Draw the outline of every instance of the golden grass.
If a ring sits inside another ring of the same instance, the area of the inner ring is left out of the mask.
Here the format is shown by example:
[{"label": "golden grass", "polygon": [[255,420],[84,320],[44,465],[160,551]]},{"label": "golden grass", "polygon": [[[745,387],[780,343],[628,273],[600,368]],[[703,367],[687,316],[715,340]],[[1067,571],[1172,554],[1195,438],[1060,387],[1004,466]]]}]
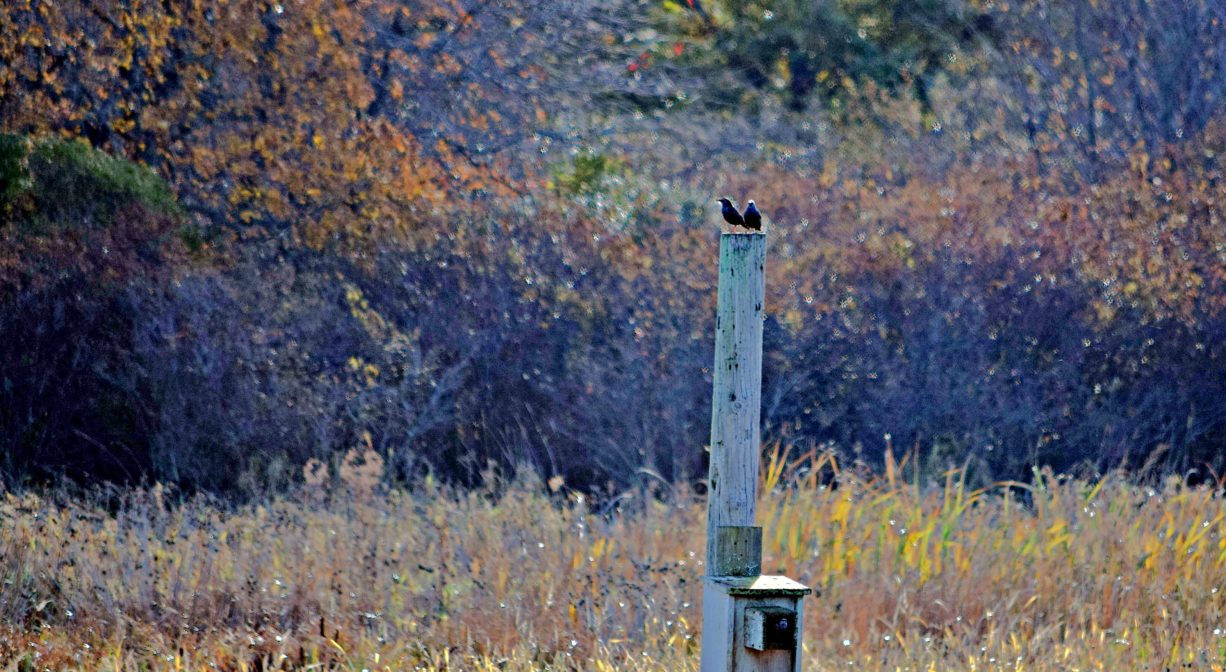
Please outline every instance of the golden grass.
[{"label": "golden grass", "polygon": [[[550,497],[536,482],[516,482],[497,492],[457,492],[425,483],[412,492],[325,494],[320,489],[261,505],[227,509],[198,500],[170,505],[161,488],[129,495],[112,512],[88,503],[59,503],[33,495],[6,495],[0,512],[0,670],[268,670],[295,669],[392,670],[697,670],[704,507],[690,496],[623,500],[626,512],[591,511],[577,495]],[[839,473],[837,489],[821,485],[837,468],[832,458],[811,454],[789,464],[778,454],[765,462],[759,522],[766,527],[764,568],[807,582],[821,593],[806,603],[805,670],[1108,670],[1221,669],[1226,657],[1223,586],[1226,578],[1225,504],[1217,491],[1170,483],[1154,491],[1113,476],[1091,483],[1039,475],[1034,482],[969,491],[953,473],[940,488],[905,483],[893,463],[880,479]]]}]

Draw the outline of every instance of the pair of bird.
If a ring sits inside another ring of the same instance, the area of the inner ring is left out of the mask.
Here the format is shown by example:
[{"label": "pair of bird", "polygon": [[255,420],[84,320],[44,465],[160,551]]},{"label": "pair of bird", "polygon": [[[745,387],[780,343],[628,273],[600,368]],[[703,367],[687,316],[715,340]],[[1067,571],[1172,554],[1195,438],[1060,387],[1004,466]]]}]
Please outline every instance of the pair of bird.
[{"label": "pair of bird", "polygon": [[748,201],[748,205],[743,214],[738,211],[729,199],[725,198],[721,198],[717,200],[722,204],[722,215],[725,221],[735,226],[741,226],[753,230],[761,230],[762,224],[761,215],[752,199]]}]

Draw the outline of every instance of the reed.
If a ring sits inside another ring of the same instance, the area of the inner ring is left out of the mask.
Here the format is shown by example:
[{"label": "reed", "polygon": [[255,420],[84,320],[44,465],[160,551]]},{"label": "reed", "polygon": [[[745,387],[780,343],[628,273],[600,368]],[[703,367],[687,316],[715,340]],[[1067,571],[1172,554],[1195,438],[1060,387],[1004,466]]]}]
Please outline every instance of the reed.
[{"label": "reed", "polygon": [[[459,491],[426,481],[408,491],[386,491],[370,482],[305,487],[295,497],[240,507],[173,497],[161,487],[126,494],[115,504],[10,492],[0,504],[0,670],[319,670],[697,670],[705,505],[682,490],[650,497],[628,495],[597,509],[561,484],[522,478],[480,491]],[[1114,473],[1091,483],[1038,472],[1032,481],[970,489],[959,470],[926,487],[914,466],[890,461],[881,477],[843,470],[833,455],[815,451],[793,456],[777,446],[764,459],[758,520],[765,527],[763,571],[791,575],[821,592],[806,603],[805,670],[1072,670],[1221,669],[1226,659],[1223,583],[1226,572],[1225,508],[1219,487],[1187,488],[1174,479],[1158,487],[1139,486]]]}]

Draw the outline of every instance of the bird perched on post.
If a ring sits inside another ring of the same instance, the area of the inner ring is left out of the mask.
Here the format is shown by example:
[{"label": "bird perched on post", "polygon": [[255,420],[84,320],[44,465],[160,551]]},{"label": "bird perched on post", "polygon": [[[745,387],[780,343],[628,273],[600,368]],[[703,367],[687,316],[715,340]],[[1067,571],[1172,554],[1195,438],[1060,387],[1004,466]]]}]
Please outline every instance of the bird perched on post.
[{"label": "bird perched on post", "polygon": [[754,200],[748,200],[748,205],[743,215],[744,225],[747,228],[760,231],[762,226],[762,220],[761,215],[756,206]]},{"label": "bird perched on post", "polygon": [[721,198],[717,200],[722,204],[722,213],[724,220],[730,224],[737,226],[745,226],[745,220],[728,198]]}]

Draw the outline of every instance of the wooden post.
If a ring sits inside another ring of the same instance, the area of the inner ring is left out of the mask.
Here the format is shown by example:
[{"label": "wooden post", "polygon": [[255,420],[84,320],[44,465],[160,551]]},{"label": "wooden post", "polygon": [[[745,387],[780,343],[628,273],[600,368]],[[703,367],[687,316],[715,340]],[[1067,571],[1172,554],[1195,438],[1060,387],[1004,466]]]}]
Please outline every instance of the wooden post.
[{"label": "wooden post", "polygon": [[713,576],[720,565],[717,529],[722,526],[751,526],[755,524],[756,490],[759,466],[761,378],[765,283],[764,276],[766,236],[760,233],[742,234],[724,233],[721,237],[720,249],[709,468],[706,568]]},{"label": "wooden post", "polygon": [[709,472],[706,565],[703,592],[701,672],[799,672],[801,668],[803,599],[811,589],[783,576],[761,576],[762,529],[754,526],[760,451],[760,411],[764,302],[765,234],[759,233],[721,235]]}]

